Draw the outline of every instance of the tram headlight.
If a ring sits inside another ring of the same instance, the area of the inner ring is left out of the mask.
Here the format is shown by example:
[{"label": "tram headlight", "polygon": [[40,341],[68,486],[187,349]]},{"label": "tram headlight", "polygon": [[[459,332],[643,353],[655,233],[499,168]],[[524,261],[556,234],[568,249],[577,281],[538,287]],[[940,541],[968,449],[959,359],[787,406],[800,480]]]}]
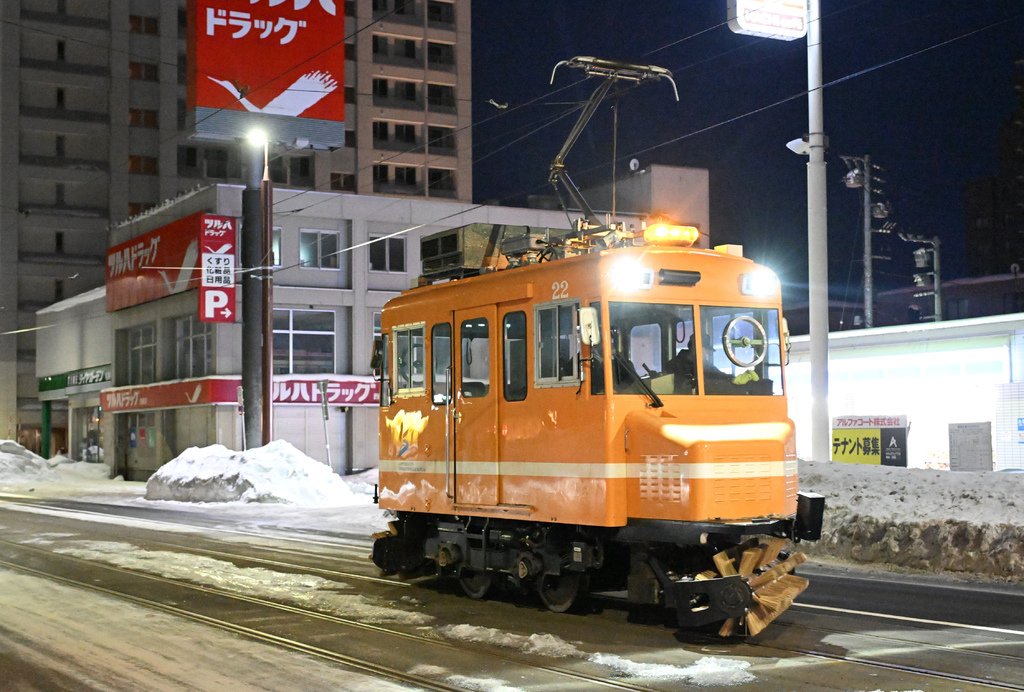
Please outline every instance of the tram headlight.
[{"label": "tram headlight", "polygon": [[623,258],[611,267],[610,276],[612,285],[616,291],[626,292],[652,288],[653,283],[653,270],[644,266],[638,261],[634,259]]},{"label": "tram headlight", "polygon": [[776,274],[768,268],[761,268],[752,272],[746,273],[741,276],[741,293],[745,295],[760,297],[770,297],[778,294],[780,290],[780,283]]}]

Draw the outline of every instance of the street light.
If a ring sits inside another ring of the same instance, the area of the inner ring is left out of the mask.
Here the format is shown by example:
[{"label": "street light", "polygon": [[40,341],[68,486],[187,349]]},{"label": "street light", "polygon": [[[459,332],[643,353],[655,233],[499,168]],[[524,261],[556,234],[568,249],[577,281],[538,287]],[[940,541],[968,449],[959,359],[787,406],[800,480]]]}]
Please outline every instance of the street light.
[{"label": "street light", "polygon": [[889,205],[885,203],[872,203],[872,192],[878,192],[877,188],[873,188],[873,182],[883,182],[872,175],[872,171],[879,168],[871,164],[869,155],[861,157],[849,156],[841,156],[848,169],[843,178],[846,188],[862,190],[862,207],[864,246],[863,257],[864,324],[868,328],[874,327],[873,308],[873,259],[871,218],[884,219],[889,215]]},{"label": "street light", "polygon": [[[243,309],[243,335],[242,356],[243,402],[245,444],[246,448],[269,444],[272,434],[272,407],[273,337],[272,314],[273,297],[272,278],[273,253],[272,244],[272,185],[269,172],[269,139],[263,130],[252,130],[248,135],[249,162],[247,183],[242,195],[243,219],[243,264],[253,273],[247,275],[242,287]],[[254,280],[260,281],[258,290]]]}]

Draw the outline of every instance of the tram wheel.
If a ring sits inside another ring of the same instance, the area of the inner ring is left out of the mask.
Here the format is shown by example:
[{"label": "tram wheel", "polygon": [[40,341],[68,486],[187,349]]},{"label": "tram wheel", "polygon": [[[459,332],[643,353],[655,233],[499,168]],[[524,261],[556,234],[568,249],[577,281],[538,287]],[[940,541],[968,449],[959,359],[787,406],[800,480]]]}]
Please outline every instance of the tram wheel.
[{"label": "tram wheel", "polygon": [[490,590],[495,582],[492,574],[485,570],[475,570],[463,569],[459,579],[460,585],[466,595],[473,599],[478,600],[484,598]]},{"label": "tram wheel", "polygon": [[577,572],[566,572],[559,575],[542,575],[537,582],[537,590],[540,598],[549,611],[563,613],[570,609],[577,599],[587,591],[589,580],[585,574]]}]

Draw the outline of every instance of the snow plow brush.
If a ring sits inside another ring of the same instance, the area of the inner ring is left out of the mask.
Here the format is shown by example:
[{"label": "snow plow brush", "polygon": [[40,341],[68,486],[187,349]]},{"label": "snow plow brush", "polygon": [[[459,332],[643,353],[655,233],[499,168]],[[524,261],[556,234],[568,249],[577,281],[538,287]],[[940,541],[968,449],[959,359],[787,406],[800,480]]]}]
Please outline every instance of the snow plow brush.
[{"label": "snow plow brush", "polygon": [[786,538],[770,538],[762,541],[752,540],[715,554],[712,559],[716,567],[680,580],[670,579],[665,590],[667,604],[676,609],[679,625],[683,627],[701,626],[721,622],[718,634],[724,638],[738,634],[756,635],[792,605],[796,597],[807,588],[809,581],[793,574],[793,570],[807,559],[803,552],[787,554],[782,551],[788,542]]}]

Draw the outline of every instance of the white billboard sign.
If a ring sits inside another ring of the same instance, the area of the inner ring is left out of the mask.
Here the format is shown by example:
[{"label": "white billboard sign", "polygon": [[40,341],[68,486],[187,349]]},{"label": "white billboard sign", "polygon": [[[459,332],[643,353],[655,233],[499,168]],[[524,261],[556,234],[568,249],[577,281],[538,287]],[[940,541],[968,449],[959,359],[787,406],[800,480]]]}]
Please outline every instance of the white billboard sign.
[{"label": "white billboard sign", "polygon": [[736,33],[790,41],[804,37],[807,32],[808,0],[728,0],[728,16],[730,29]]}]

